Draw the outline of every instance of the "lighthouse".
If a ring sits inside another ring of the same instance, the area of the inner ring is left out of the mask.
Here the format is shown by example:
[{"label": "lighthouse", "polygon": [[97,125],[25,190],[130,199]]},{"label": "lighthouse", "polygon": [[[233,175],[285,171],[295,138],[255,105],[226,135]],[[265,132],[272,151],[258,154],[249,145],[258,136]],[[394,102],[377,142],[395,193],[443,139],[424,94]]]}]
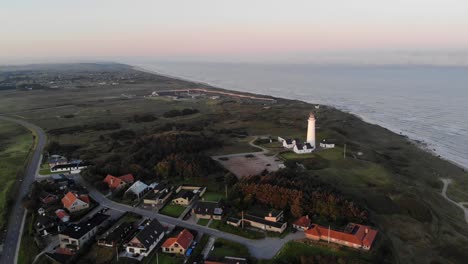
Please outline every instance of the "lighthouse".
[{"label": "lighthouse", "polygon": [[310,113],[308,120],[307,140],[306,142],[309,143],[315,150],[315,121],[316,121],[315,117],[313,113]]}]

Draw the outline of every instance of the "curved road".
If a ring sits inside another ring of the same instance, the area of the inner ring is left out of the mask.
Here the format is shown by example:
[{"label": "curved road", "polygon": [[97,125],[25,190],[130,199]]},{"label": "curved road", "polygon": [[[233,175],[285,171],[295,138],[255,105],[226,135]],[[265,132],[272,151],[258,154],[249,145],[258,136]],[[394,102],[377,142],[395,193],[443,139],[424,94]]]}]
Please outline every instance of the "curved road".
[{"label": "curved road", "polygon": [[39,165],[41,154],[46,142],[46,136],[43,130],[37,126],[22,120],[14,119],[8,117],[0,116],[0,120],[12,122],[25,127],[33,132],[36,136],[35,143],[35,148],[25,171],[24,177],[20,185],[16,199],[11,209],[8,221],[7,231],[3,247],[3,251],[0,259],[0,263],[4,264],[17,263],[18,252],[19,248],[25,215],[26,212],[21,203],[21,199],[27,194],[32,183],[34,182],[37,169]]},{"label": "curved road", "polygon": [[131,206],[115,202],[106,197],[92,186],[80,178],[78,178],[82,185],[86,186],[91,197],[103,206],[122,212],[133,212],[149,218],[155,218],[162,223],[171,225],[175,225],[204,233],[217,238],[221,238],[239,243],[246,246],[254,257],[262,259],[269,259],[275,256],[285,243],[289,241],[305,238],[304,232],[297,231],[299,232],[288,234],[285,238],[269,237],[262,239],[254,240],[242,237],[215,229],[182,220],[139,208],[131,207]]}]

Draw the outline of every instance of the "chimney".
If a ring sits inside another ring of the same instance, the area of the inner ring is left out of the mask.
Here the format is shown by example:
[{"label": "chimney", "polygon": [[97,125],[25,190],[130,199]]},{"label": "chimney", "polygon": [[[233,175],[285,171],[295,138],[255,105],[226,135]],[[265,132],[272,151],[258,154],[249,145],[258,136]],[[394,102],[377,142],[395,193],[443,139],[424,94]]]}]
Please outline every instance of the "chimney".
[{"label": "chimney", "polygon": [[307,218],[305,219],[309,219],[309,216],[308,215],[304,216]]},{"label": "chimney", "polygon": [[368,230],[369,232],[368,228],[365,228],[365,233],[368,234]]}]

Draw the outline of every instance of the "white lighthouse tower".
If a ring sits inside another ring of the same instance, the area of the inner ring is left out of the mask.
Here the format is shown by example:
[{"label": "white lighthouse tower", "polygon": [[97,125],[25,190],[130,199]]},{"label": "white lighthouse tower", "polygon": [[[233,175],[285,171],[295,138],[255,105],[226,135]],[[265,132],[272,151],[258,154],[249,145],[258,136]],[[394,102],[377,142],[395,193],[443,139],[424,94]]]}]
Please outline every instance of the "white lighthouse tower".
[{"label": "white lighthouse tower", "polygon": [[316,145],[315,144],[315,121],[316,121],[315,117],[313,113],[310,113],[308,120],[307,140],[306,142],[309,143],[315,150]]}]

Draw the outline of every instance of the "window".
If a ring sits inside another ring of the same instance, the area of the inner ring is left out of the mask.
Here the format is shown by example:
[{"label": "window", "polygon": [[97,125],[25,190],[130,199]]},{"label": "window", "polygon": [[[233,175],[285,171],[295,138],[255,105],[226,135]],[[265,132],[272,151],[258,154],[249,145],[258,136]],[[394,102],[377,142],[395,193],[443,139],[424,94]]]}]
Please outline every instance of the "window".
[{"label": "window", "polygon": [[133,253],[135,252],[134,248],[129,248],[129,250],[132,254]]}]

